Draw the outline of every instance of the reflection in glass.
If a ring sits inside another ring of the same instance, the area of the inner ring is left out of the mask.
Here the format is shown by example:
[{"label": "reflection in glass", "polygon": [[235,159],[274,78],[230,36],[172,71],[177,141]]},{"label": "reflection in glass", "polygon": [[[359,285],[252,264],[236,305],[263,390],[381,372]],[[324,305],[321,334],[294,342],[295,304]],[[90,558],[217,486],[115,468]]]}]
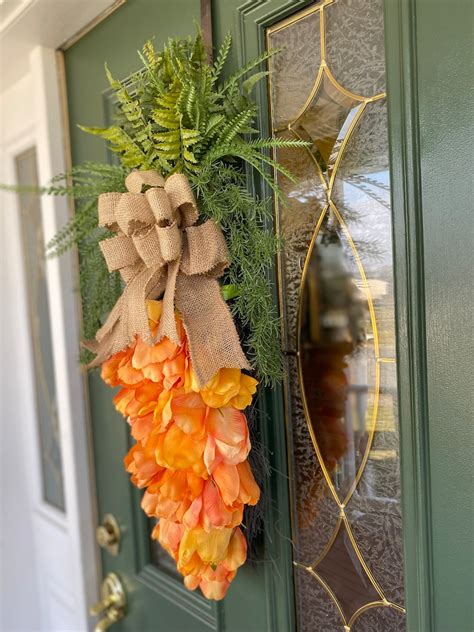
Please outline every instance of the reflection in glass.
[{"label": "reflection in glass", "polygon": [[[45,251],[39,195],[22,193],[19,197],[25,271],[28,293],[29,313],[34,362],[36,394],[36,406],[39,429],[43,491],[44,500],[62,511],[65,510],[59,423],[56,400],[50,314],[49,310],[44,250]],[[16,157],[17,184],[25,186],[38,183],[35,149],[31,149]]]},{"label": "reflection in glass", "polygon": [[368,398],[368,356],[370,352],[365,343],[370,334],[370,322],[366,297],[355,282],[352,270],[334,214],[330,210],[329,217],[319,232],[308,257],[302,289],[300,313],[300,352],[301,374],[308,416],[326,469],[331,474],[334,485],[342,503],[352,486],[367,446],[370,418],[367,414]]}]

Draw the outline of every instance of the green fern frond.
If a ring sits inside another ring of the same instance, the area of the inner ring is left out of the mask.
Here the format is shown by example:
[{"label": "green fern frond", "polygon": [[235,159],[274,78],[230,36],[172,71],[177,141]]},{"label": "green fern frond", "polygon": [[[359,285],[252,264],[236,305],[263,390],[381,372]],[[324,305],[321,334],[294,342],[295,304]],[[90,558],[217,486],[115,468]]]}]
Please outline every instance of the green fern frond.
[{"label": "green fern frond", "polygon": [[207,122],[206,128],[204,134],[205,138],[211,140],[218,132],[220,127],[225,120],[224,114],[212,114]]},{"label": "green fern frond", "polygon": [[262,71],[254,74],[247,79],[242,83],[242,92],[248,97],[249,97],[255,85],[265,78],[270,74],[269,71]]},{"label": "green fern frond", "polygon": [[179,117],[176,112],[169,109],[155,109],[152,114],[152,118],[155,123],[161,127],[165,129],[171,130],[179,128]]},{"label": "green fern frond", "polygon": [[219,78],[223,69],[225,63],[227,59],[231,48],[232,42],[232,37],[230,32],[228,32],[225,37],[220,47],[213,66],[212,71],[212,83],[215,83]]},{"label": "green fern frond", "polygon": [[223,95],[224,94],[229,91],[232,87],[236,85],[238,81],[252,70],[260,65],[278,52],[279,52],[279,49],[272,49],[274,50],[265,51],[232,74],[224,83],[220,91]]},{"label": "green fern frond", "polygon": [[123,165],[131,169],[136,168],[146,169],[151,167],[145,154],[126,131],[121,127],[115,125],[107,128],[100,128],[79,126],[80,129],[90,134],[98,136],[109,142],[110,148],[113,152],[118,154]]},{"label": "green fern frond", "polygon": [[153,73],[156,69],[156,68],[159,63],[160,59],[158,55],[156,54],[152,40],[148,40],[144,45],[142,49],[142,54],[147,66],[150,72]]},{"label": "green fern frond", "polygon": [[216,141],[217,144],[225,144],[230,145],[231,141],[239,134],[240,134],[256,115],[256,110],[254,106],[252,106],[240,112],[230,119],[218,135]]},{"label": "green fern frond", "polygon": [[266,149],[289,148],[303,148],[311,146],[311,143],[306,141],[280,138],[263,139],[261,138],[248,141],[248,145],[256,149]]}]

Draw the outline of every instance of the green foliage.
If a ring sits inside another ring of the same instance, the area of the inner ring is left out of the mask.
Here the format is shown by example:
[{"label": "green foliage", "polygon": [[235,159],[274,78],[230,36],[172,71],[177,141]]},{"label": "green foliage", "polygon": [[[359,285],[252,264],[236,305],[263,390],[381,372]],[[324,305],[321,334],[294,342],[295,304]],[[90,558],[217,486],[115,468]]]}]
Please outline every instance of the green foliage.
[{"label": "green foliage", "polygon": [[213,65],[208,65],[202,36],[199,32],[195,38],[169,40],[163,51],[157,53],[148,41],[139,55],[144,67],[128,85],[115,79],[106,66],[106,74],[116,98],[116,119],[111,127],[103,128],[81,127],[85,131],[103,138],[118,157],[121,166],[87,164],[72,171],[72,182],[63,176],[57,177],[46,193],[74,195],[77,215],[57,234],[48,247],[51,254],[60,254],[74,243],[79,245],[85,335],[91,338],[121,292],[119,276],[108,274],[98,246],[106,231],[98,228],[96,198],[101,192],[124,191],[124,176],[132,169],[155,169],[165,176],[178,172],[185,172],[194,188],[202,216],[214,219],[223,229],[229,248],[231,264],[223,281],[223,293],[238,321],[246,350],[261,380],[268,385],[280,379],[282,371],[279,320],[272,298],[269,272],[279,245],[278,240],[269,229],[271,201],[255,199],[247,190],[242,165],[248,163],[279,194],[272,172],[279,171],[291,179],[291,174],[269,156],[269,150],[276,147],[303,147],[306,143],[294,140],[250,138],[259,131],[253,128],[258,110],[251,98],[252,89],[269,73],[257,68],[275,52],[266,52],[221,82],[221,74],[231,47],[230,34],[225,37]]},{"label": "green foliage", "polygon": [[206,63],[205,49],[201,34],[194,39],[171,39],[161,53],[156,53],[151,42],[146,43],[140,56],[145,69],[137,74],[129,87],[114,78],[106,66],[107,77],[117,99],[117,116],[114,125],[107,128],[83,127],[85,131],[100,136],[108,142],[111,150],[119,156],[121,164],[130,169],[156,169],[166,176],[174,172],[183,172],[190,176],[197,173],[204,164],[211,164],[224,158],[228,161],[234,159],[246,161],[261,173],[273,188],[274,184],[264,165],[281,171],[280,166],[270,159],[264,150],[282,144],[296,146],[305,145],[300,141],[277,141],[267,138],[263,144],[246,141],[244,135],[256,133],[252,126],[257,114],[257,107],[251,99],[251,93],[256,84],[267,75],[267,71],[259,71],[243,80],[252,70],[257,68],[275,52],[267,51],[220,83],[221,73],[231,47],[231,34],[226,36],[212,66]]},{"label": "green foliage", "polygon": [[55,177],[50,187],[39,190],[43,193],[58,195],[73,195],[75,200],[75,213],[73,217],[51,240],[46,246],[48,256],[59,256],[76,243],[80,243],[86,238],[90,239],[92,233],[97,234],[99,239],[103,237],[104,229],[98,229],[97,198],[101,193],[110,192],[125,192],[124,180],[128,172],[121,166],[112,165],[90,162],[86,162],[83,166],[74,167],[69,174],[61,174]]},{"label": "green foliage", "polygon": [[[83,335],[87,338],[93,338],[97,330],[120,295],[123,288],[119,273],[109,273],[99,246],[101,240],[112,234],[108,231],[98,226],[98,215],[97,200],[100,193],[113,192],[125,192],[124,180],[129,170],[121,166],[91,162],[87,162],[80,166],[73,167],[69,173],[55,176],[48,187],[6,185],[0,184],[0,190],[9,190],[13,192],[75,197],[75,213],[66,225],[59,230],[46,246],[47,257],[59,256],[77,244],[79,255],[80,285],[83,309]],[[92,359],[92,355],[84,349],[82,361],[89,363]]]},{"label": "green foliage", "polygon": [[[71,220],[53,237],[46,247],[48,256],[59,256],[76,244],[79,251],[80,285],[83,308],[83,335],[87,338],[93,338],[104,319],[122,292],[122,284],[120,276],[117,272],[109,273],[98,244],[103,239],[112,233],[98,226],[97,198],[102,192],[125,192],[124,180],[128,172],[124,167],[90,162],[81,166],[73,168],[69,174],[61,174],[55,177],[50,187],[43,189],[42,193],[58,195],[75,195],[75,213]],[[92,358],[91,354],[84,349],[82,360],[88,363]]]},{"label": "green foliage", "polygon": [[267,227],[271,222],[271,205],[268,200],[257,200],[246,190],[244,174],[220,162],[211,166],[207,165],[191,178],[197,194],[201,214],[219,223],[226,237],[232,263],[224,279],[223,294],[231,299],[230,306],[244,333],[243,339],[247,354],[263,382],[271,384],[282,377],[280,334],[280,320],[274,303],[268,274],[279,246],[279,239]]}]

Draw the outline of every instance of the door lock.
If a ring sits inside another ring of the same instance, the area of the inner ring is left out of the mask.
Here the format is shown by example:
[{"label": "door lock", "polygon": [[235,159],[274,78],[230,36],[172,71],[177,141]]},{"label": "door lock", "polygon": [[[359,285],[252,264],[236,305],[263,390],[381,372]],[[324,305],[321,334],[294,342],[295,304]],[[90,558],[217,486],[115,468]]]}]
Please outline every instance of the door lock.
[{"label": "door lock", "polygon": [[103,632],[116,622],[124,618],[126,614],[126,607],[127,603],[125,590],[122,582],[116,573],[109,573],[104,579],[101,586],[101,600],[92,606],[89,611],[90,615],[95,616],[103,615],[94,628],[94,632]]},{"label": "door lock", "polygon": [[117,555],[120,547],[121,532],[117,521],[112,514],[105,514],[103,518],[102,524],[97,527],[96,532],[96,540],[100,547],[105,549],[112,555]]}]

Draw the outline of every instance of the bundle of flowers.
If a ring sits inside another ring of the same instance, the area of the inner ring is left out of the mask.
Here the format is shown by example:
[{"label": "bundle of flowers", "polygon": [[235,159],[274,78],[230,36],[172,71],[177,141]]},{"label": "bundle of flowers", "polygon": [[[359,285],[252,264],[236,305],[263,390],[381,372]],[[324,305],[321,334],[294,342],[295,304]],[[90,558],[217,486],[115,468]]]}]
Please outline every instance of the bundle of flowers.
[{"label": "bundle of flowers", "polygon": [[[188,589],[192,590],[199,587],[207,599],[223,599],[236,571],[246,560],[246,541],[240,528],[245,504],[254,505],[258,502],[260,493],[247,460],[250,444],[247,422],[243,410],[250,404],[258,382],[238,369],[220,369],[204,387],[199,388],[190,359],[187,336],[180,316],[175,314],[180,344],[165,338],[150,347],[138,337],[134,343],[102,364],[102,379],[112,387],[121,386],[114,400],[115,407],[128,420],[135,443],[125,458],[125,465],[135,486],[146,490],[141,504],[147,515],[158,520],[152,534],[174,559]],[[156,335],[162,310],[162,301],[148,301],[147,306],[151,334]]]}]

